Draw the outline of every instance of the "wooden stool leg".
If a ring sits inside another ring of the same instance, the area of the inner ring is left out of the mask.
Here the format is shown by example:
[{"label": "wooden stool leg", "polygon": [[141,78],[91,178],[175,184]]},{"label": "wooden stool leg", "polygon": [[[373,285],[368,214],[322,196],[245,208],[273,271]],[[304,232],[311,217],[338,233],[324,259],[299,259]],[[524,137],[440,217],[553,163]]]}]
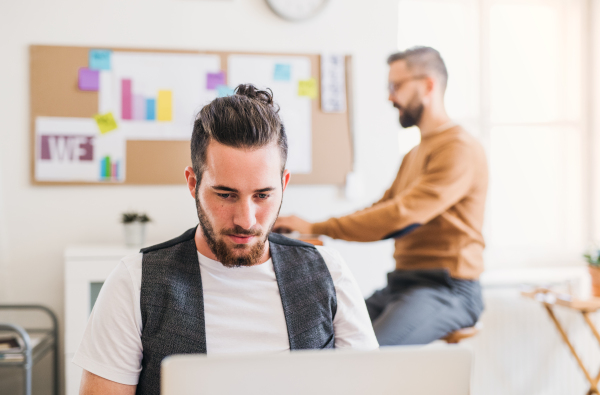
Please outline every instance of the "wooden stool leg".
[{"label": "wooden stool leg", "polygon": [[559,331],[563,340],[567,345],[578,363],[580,367],[587,379],[590,384],[590,389],[588,395],[594,394],[598,394],[597,383],[591,376],[585,367],[583,363],[577,354],[573,346],[569,340],[565,332],[560,323],[557,319],[550,305],[544,304],[552,320]]},{"label": "wooden stool leg", "polygon": [[[583,310],[582,314],[586,322],[600,345],[600,334],[595,326],[589,316],[589,312]],[[595,380],[596,386],[597,386],[600,381],[600,370]]]}]

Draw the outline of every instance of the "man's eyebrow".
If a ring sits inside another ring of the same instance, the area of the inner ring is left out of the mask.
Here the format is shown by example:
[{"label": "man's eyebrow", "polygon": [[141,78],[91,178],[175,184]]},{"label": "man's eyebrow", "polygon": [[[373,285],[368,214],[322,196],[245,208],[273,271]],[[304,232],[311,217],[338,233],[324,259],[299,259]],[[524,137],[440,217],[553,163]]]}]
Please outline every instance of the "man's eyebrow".
[{"label": "man's eyebrow", "polygon": [[231,192],[238,192],[237,190],[232,188],[220,185],[216,185],[218,186],[212,186],[212,189],[217,190]]},{"label": "man's eyebrow", "polygon": [[[237,190],[226,186],[220,185],[216,185],[218,186],[212,186],[212,189],[221,191],[232,192],[236,193],[240,191]],[[276,190],[276,188],[274,187],[265,187],[267,188],[258,189],[253,192],[256,193],[261,193],[268,192]]]}]

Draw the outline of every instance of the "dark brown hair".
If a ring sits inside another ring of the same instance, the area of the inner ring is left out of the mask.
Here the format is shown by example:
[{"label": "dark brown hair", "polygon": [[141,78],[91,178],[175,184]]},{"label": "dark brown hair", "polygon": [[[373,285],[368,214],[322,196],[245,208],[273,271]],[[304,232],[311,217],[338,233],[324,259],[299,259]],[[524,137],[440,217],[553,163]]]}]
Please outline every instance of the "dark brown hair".
[{"label": "dark brown hair", "polygon": [[278,114],[279,110],[273,100],[272,90],[259,90],[251,84],[241,84],[235,88],[235,94],[230,96],[218,98],[202,108],[195,120],[191,142],[191,156],[193,169],[196,175],[198,186],[205,167],[207,147],[212,140],[224,145],[237,148],[261,148],[275,141],[280,149],[281,157],[282,175],[285,168],[288,149],[286,132]]},{"label": "dark brown hair", "polygon": [[415,46],[404,51],[395,53],[389,56],[387,60],[388,65],[389,65],[396,61],[402,60],[406,62],[409,70],[421,74],[436,73],[440,79],[441,84],[444,90],[447,86],[448,74],[446,66],[439,52],[433,48],[422,46]]}]

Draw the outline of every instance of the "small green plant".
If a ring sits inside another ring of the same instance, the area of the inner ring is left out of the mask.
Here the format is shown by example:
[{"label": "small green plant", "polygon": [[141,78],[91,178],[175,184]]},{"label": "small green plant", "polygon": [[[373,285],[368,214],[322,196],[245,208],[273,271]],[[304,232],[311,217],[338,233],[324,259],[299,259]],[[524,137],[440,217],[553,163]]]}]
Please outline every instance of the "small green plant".
[{"label": "small green plant", "polygon": [[597,267],[600,267],[600,252],[597,248],[593,248],[589,250],[589,252],[583,255],[589,265]]},{"label": "small green plant", "polygon": [[136,222],[145,223],[151,222],[151,218],[144,213],[128,212],[122,213],[122,217],[121,221],[123,224],[127,224]]}]

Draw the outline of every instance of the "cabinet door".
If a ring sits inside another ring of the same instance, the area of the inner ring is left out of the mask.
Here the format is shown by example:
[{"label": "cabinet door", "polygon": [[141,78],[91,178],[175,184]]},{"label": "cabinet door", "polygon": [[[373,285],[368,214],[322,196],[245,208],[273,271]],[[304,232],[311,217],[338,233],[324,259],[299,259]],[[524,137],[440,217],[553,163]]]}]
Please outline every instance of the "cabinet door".
[{"label": "cabinet door", "polygon": [[80,343],[93,305],[102,285],[112,271],[119,264],[119,259],[105,259],[99,260],[88,259],[84,260],[66,260],[65,266],[65,354],[74,354]]}]

